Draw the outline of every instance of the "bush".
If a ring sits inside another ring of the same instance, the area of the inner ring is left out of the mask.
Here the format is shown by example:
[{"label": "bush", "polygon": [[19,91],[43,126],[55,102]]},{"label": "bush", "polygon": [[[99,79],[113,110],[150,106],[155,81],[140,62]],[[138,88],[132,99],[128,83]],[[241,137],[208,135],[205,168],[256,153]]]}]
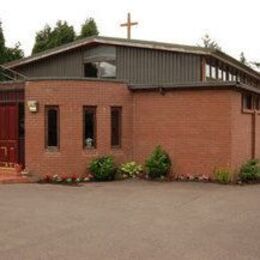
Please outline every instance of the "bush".
[{"label": "bush", "polygon": [[217,169],[216,169],[214,173],[215,177],[215,178],[219,183],[226,184],[230,183],[231,179],[231,174],[229,169],[221,168]]},{"label": "bush", "polygon": [[250,160],[241,166],[240,170],[239,177],[242,182],[247,182],[260,180],[260,161],[258,160]]},{"label": "bush", "polygon": [[148,176],[152,179],[165,177],[168,174],[171,167],[171,161],[169,156],[159,145],[152,153],[148,159],[146,161],[145,165]]},{"label": "bush", "polygon": [[113,180],[115,176],[116,168],[112,157],[108,156],[104,156],[93,160],[92,161],[89,168],[91,173],[92,173],[94,180],[99,181],[108,181]]},{"label": "bush", "polygon": [[126,176],[131,178],[135,177],[140,174],[143,170],[142,165],[138,165],[136,162],[132,161],[133,162],[128,162],[121,165],[120,170],[119,168],[120,172],[124,175],[128,175]]}]

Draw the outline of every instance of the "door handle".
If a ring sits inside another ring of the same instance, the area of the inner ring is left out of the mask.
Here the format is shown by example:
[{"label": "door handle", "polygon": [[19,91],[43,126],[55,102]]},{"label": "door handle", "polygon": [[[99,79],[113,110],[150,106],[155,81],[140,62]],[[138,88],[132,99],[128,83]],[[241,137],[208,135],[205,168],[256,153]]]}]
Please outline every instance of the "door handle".
[{"label": "door handle", "polygon": [[7,147],[3,146],[1,146],[0,149],[5,151],[4,152],[5,157],[7,157]]}]

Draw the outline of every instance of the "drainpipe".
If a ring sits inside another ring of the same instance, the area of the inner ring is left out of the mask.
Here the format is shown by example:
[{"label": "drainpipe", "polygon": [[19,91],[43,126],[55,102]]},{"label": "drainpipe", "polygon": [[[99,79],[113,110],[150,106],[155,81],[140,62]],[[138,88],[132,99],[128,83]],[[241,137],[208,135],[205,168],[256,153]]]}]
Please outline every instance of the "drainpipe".
[{"label": "drainpipe", "polygon": [[252,115],[252,159],[255,159],[256,153],[256,124],[257,116],[257,112],[255,109],[254,112]]}]

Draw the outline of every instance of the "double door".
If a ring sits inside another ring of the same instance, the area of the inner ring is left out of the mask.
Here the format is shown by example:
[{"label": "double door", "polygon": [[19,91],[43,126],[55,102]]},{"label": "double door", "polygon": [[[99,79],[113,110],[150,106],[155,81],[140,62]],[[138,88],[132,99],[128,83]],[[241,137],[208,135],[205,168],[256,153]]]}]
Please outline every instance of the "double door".
[{"label": "double door", "polygon": [[14,103],[8,104],[0,104],[0,167],[12,167],[19,162],[19,150],[18,152],[19,144],[19,105]]}]

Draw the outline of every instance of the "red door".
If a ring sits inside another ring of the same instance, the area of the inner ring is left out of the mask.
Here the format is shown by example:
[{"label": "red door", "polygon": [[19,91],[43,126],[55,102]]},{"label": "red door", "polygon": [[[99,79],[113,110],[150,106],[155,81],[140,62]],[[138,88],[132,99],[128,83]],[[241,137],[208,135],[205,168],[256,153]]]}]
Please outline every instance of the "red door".
[{"label": "red door", "polygon": [[13,165],[18,162],[18,145],[19,141],[18,136],[18,105],[16,104],[0,104],[0,166],[11,167],[15,166]]}]

